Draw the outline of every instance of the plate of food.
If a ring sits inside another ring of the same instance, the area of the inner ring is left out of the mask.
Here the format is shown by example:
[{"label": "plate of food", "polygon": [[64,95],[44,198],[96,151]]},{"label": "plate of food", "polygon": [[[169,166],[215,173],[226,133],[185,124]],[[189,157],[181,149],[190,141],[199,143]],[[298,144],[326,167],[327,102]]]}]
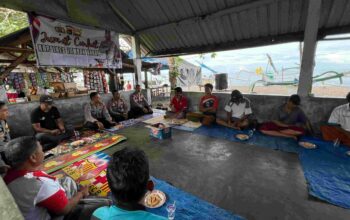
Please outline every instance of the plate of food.
[{"label": "plate of food", "polygon": [[84,144],[86,142],[83,140],[79,140],[72,142],[70,145],[73,147],[78,147]]},{"label": "plate of food", "polygon": [[300,146],[305,148],[308,149],[315,149],[317,147],[314,143],[308,142],[299,142],[299,144]]},{"label": "plate of food", "polygon": [[239,134],[235,135],[235,136],[238,140],[245,141],[249,139],[249,135],[243,134]]},{"label": "plate of food", "polygon": [[147,193],[144,199],[144,205],[148,208],[158,208],[162,206],[166,201],[166,197],[164,193],[162,191],[156,190],[150,191],[152,192]]}]

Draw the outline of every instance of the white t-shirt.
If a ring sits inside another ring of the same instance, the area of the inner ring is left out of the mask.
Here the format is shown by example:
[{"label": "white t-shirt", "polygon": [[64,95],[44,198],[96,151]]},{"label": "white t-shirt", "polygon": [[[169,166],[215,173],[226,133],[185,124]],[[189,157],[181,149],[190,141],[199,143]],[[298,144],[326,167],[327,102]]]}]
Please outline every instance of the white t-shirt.
[{"label": "white t-shirt", "polygon": [[252,114],[252,110],[251,107],[250,102],[247,98],[243,98],[243,100],[238,104],[231,102],[228,103],[224,108],[226,112],[231,112],[232,114],[232,118],[236,118],[240,119],[247,115]]},{"label": "white t-shirt", "polygon": [[341,127],[342,128],[348,131],[350,131],[350,109],[349,104],[345,104],[335,108],[332,112],[328,121],[328,123],[332,123],[339,124]]}]

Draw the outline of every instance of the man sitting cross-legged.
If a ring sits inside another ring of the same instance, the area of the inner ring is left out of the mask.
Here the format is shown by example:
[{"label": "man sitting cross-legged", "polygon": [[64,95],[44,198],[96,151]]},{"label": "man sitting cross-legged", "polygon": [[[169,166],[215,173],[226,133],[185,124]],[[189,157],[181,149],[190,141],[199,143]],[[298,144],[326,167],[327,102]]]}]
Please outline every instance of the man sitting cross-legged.
[{"label": "man sitting cross-legged", "polygon": [[236,90],[234,90],[231,94],[231,98],[229,102],[225,107],[225,111],[227,112],[227,120],[217,119],[217,124],[218,124],[235,129],[240,130],[251,128],[255,127],[257,121],[253,119],[253,116],[250,101],[242,95],[240,91]]},{"label": "man sitting cross-legged", "polygon": [[101,99],[100,95],[96,92],[91,92],[90,97],[91,101],[84,106],[85,127],[90,129],[93,130],[97,130],[108,129],[116,125],[116,123],[112,121],[112,118],[109,113],[106,106],[104,104]]},{"label": "man sitting cross-legged", "polygon": [[259,128],[261,132],[267,135],[292,138],[296,139],[300,136],[305,134],[306,130],[311,130],[308,120],[305,114],[302,109],[298,107],[300,104],[300,97],[297,95],[292,95],[285,104],[279,107],[275,115],[275,120],[268,122],[263,123]]},{"label": "man sitting cross-legged", "polygon": [[186,115],[187,119],[191,120],[194,119],[192,118],[199,119],[203,125],[207,125],[208,126],[214,123],[215,123],[217,110],[219,103],[218,98],[214,95],[212,93],[213,89],[213,85],[209,83],[204,85],[205,91],[205,95],[201,97],[199,105],[199,111],[202,113],[191,112]]},{"label": "man sitting cross-legged", "polygon": [[144,197],[147,191],[148,182],[150,181],[148,161],[144,152],[140,150],[124,148],[124,149],[117,151],[112,157],[107,169],[107,174],[108,184],[111,190],[114,203],[114,205],[107,207],[102,207],[96,210],[93,214],[92,220],[100,219],[99,220],[129,219],[136,220],[165,220],[166,218],[159,216],[153,214],[145,211],[145,207],[141,205],[141,201]]},{"label": "man sitting cross-legged", "polygon": [[125,120],[128,119],[128,110],[127,112],[128,107],[125,101],[121,96],[120,92],[118,91],[113,91],[113,95],[112,99],[108,102],[107,107],[110,114],[114,120],[116,122],[120,122]]},{"label": "man sitting cross-legged", "polygon": [[335,108],[332,112],[328,121],[328,125],[325,125],[321,126],[321,130],[322,134],[324,140],[330,141],[334,141],[338,139],[341,143],[350,147],[350,93],[348,93],[346,97],[346,99],[348,103],[341,105]]},{"label": "man sitting cross-legged", "polygon": [[103,200],[90,206],[78,205],[79,201],[83,198],[89,195],[88,187],[81,187],[79,191],[74,181],[69,177],[58,180],[54,177],[47,174],[40,170],[43,164],[44,156],[41,144],[33,137],[29,136],[24,136],[11,141],[6,145],[5,156],[6,161],[11,168],[3,178],[16,202],[25,219],[45,220],[54,217],[61,216],[67,219],[86,219],[90,217],[92,212],[99,207],[108,204],[108,200]]},{"label": "man sitting cross-legged", "polygon": [[142,116],[146,114],[153,114],[153,111],[146,98],[142,93],[141,91],[141,87],[140,85],[136,85],[135,87],[135,91],[130,97],[130,110],[129,115],[130,113],[130,118],[136,118]]},{"label": "man sitting cross-legged", "polygon": [[171,111],[166,112],[166,117],[168,118],[172,118],[181,119],[185,118],[187,110],[188,110],[188,103],[187,98],[183,95],[182,88],[180,87],[176,87],[174,90],[175,94],[173,98],[172,97],[170,105]]},{"label": "man sitting cross-legged", "polygon": [[53,100],[51,96],[45,95],[40,96],[40,105],[32,111],[31,116],[31,122],[33,127],[36,134],[36,137],[43,147],[44,151],[47,151],[57,146],[62,140],[70,138],[73,134],[74,129],[67,126],[65,127],[64,123],[57,108],[53,104]]}]

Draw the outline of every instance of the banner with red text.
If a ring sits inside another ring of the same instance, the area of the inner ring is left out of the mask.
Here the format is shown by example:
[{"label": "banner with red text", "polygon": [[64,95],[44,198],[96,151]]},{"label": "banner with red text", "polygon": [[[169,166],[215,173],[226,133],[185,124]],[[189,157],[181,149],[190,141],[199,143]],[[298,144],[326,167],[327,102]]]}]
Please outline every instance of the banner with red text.
[{"label": "banner with red text", "polygon": [[63,21],[43,16],[29,15],[31,33],[36,54],[37,62],[39,66],[62,66],[75,67],[112,68],[122,69],[122,59],[121,52],[119,48],[119,37],[117,33],[110,31],[100,30]]}]

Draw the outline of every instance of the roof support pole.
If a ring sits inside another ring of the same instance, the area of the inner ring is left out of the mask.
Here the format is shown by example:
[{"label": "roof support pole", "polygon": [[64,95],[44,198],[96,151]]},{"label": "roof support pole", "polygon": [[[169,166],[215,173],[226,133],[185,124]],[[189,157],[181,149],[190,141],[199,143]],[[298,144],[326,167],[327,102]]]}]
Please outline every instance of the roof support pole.
[{"label": "roof support pole", "polygon": [[304,44],[302,56],[302,60],[299,79],[298,94],[303,97],[307,97],[311,93],[312,87],[312,77],[315,63],[314,60],[316,50],[317,42],[318,26],[320,17],[321,9],[321,2],[323,1],[317,0],[309,0],[308,11],[305,30],[304,33]]},{"label": "roof support pole", "polygon": [[140,84],[141,82],[141,72],[142,64],[141,55],[140,44],[140,40],[138,36],[136,35],[132,37],[132,44],[133,58],[134,68],[135,78],[136,84]]}]

